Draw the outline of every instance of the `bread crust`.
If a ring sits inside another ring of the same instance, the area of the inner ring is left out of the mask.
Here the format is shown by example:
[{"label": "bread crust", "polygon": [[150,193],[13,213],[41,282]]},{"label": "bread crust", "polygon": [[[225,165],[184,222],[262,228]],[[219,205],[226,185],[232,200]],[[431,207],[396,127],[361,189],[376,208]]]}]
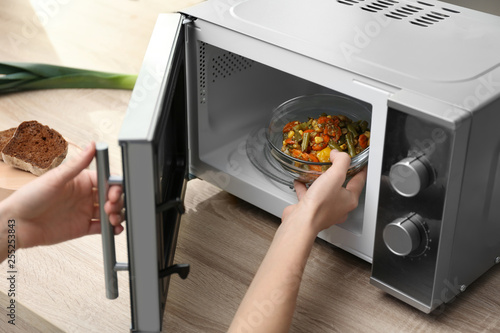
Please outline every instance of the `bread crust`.
[{"label": "bread crust", "polygon": [[36,121],[27,121],[20,124],[10,140],[3,149],[1,154],[5,163],[13,167],[30,172],[35,175],[39,176],[56,167],[62,163],[66,156],[68,151],[68,144],[61,134],[47,126],[41,124]]},{"label": "bread crust", "polygon": [[[5,146],[10,140],[13,136],[17,128],[10,128],[10,129],[2,131],[0,131],[0,152],[2,151]],[[0,162],[3,158],[2,157],[2,154],[0,154]]]}]

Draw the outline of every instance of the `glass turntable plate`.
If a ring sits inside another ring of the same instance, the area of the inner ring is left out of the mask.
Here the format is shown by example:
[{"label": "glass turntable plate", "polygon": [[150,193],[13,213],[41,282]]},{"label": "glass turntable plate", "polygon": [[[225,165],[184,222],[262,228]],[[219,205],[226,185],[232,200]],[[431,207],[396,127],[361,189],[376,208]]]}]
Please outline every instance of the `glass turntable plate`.
[{"label": "glass turntable plate", "polygon": [[287,186],[293,188],[294,177],[280,165],[277,161],[271,154],[271,149],[265,135],[266,128],[258,128],[249,133],[246,144],[246,151],[249,159],[254,166],[266,176],[274,181]]}]

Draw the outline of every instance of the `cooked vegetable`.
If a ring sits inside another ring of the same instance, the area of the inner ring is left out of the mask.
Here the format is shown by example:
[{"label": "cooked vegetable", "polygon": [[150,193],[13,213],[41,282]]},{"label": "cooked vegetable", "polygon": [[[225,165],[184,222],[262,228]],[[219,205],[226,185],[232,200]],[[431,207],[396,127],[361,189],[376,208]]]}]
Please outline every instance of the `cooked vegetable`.
[{"label": "cooked vegetable", "polygon": [[359,124],[361,132],[365,132],[368,128],[368,122],[366,121],[361,121],[360,126]]},{"label": "cooked vegetable", "polygon": [[[351,157],[354,157],[369,146],[370,134],[367,121],[354,121],[343,115],[334,116],[323,114],[316,119],[312,118],[305,122],[293,121],[285,125],[283,129],[283,142],[282,151],[289,155],[302,160],[310,162],[329,162],[329,156],[332,149],[348,152]],[[309,169],[314,170],[321,171],[320,166],[309,166]]]},{"label": "cooked vegetable", "polygon": [[304,132],[302,141],[301,148],[302,151],[306,151],[308,149],[310,141],[310,132]]},{"label": "cooked vegetable", "polygon": [[348,131],[350,131],[354,137],[357,137],[358,135],[358,133],[356,129],[354,124],[350,123],[347,126]]},{"label": "cooked vegetable", "polygon": [[[312,162],[319,162],[318,158],[315,155],[311,154],[304,153],[297,149],[293,149],[291,155],[294,157],[305,161]],[[321,172],[322,170],[321,166],[312,165],[311,164],[310,169],[316,171]]]},{"label": "cooked vegetable", "polygon": [[71,88],[94,88],[117,89],[125,89],[130,90],[134,87],[137,77],[137,75],[111,73],[44,64],[30,63],[0,62],[0,93],[6,93],[22,91],[42,89]]},{"label": "cooked vegetable", "polygon": [[342,152],[343,151],[341,147],[338,143],[334,142],[334,140],[330,140],[328,144],[330,148],[335,149]]},{"label": "cooked vegetable", "polygon": [[354,144],[354,137],[352,132],[348,132],[347,134],[346,132],[346,140],[349,156],[350,154],[351,158],[355,156],[356,154],[356,152]]},{"label": "cooked vegetable", "polygon": [[327,147],[317,153],[317,157],[320,163],[321,162],[328,162],[330,161],[329,158],[331,150],[331,148],[329,147]]},{"label": "cooked vegetable", "polygon": [[365,149],[368,145],[368,138],[366,134],[361,134],[358,139],[359,144],[361,148]]}]

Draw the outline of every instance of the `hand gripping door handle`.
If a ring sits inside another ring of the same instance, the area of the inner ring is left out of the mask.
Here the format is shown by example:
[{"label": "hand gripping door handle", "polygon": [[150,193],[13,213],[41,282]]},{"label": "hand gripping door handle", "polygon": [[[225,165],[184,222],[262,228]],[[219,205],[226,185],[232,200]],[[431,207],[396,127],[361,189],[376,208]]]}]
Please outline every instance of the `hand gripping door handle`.
[{"label": "hand gripping door handle", "polygon": [[122,179],[117,177],[110,177],[108,146],[106,143],[98,143],[96,146],[96,161],[98,184],[99,206],[100,212],[101,230],[103,253],[104,272],[106,295],[108,299],[114,299],[118,297],[118,288],[117,271],[128,269],[128,263],[117,263],[116,260],[114,236],[114,230],[104,209],[105,202],[107,201],[107,194],[109,186],[115,184],[122,184]]}]

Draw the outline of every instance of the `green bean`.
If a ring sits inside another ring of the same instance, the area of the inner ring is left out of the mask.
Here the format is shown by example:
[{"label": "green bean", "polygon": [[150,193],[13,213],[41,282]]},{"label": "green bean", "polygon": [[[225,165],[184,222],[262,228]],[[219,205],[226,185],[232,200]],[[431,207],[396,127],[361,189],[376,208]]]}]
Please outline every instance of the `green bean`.
[{"label": "green bean", "polygon": [[360,131],[363,133],[367,130],[368,126],[368,122],[363,120],[360,124]]},{"label": "green bean", "polygon": [[360,130],[360,126],[361,120],[359,120],[354,123],[354,127],[356,130],[356,131],[360,132],[361,128]]},{"label": "green bean", "polygon": [[309,145],[310,139],[310,132],[305,132],[303,135],[302,143],[301,145],[301,149],[302,151],[306,151]]},{"label": "green bean", "polygon": [[331,140],[328,142],[328,146],[332,149],[335,149],[341,152],[343,151],[339,145],[335,142],[333,141],[335,140]]},{"label": "green bean", "polygon": [[353,140],[353,134],[352,132],[348,132],[346,135],[346,140],[347,144],[348,152],[351,158],[353,158],[356,154],[355,146]]},{"label": "green bean", "polygon": [[358,135],[358,133],[357,132],[354,124],[351,123],[347,125],[348,132],[349,130],[353,135],[353,137],[357,137]]}]

